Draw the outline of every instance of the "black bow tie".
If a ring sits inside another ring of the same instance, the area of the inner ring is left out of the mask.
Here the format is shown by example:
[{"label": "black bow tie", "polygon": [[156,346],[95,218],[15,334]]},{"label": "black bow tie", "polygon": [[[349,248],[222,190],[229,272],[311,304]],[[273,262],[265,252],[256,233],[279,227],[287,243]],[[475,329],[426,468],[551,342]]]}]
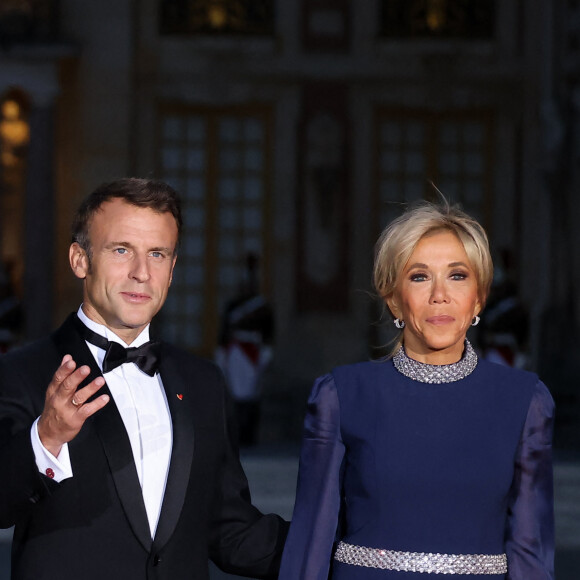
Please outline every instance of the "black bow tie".
[{"label": "black bow tie", "polygon": [[78,327],[81,334],[85,340],[106,351],[103,363],[103,373],[106,373],[125,363],[132,362],[136,364],[141,370],[153,378],[158,369],[160,344],[161,343],[150,341],[138,347],[132,347],[126,348],[114,341],[109,341],[102,336],[94,332],[87,327],[77,318],[79,322]]},{"label": "black bow tie", "polygon": [[103,362],[103,372],[106,373],[127,362],[133,362],[144,372],[150,376],[154,376],[157,371],[159,359],[159,347],[160,343],[150,341],[138,347],[132,347],[126,348],[116,342],[110,341],[107,346],[105,356]]}]

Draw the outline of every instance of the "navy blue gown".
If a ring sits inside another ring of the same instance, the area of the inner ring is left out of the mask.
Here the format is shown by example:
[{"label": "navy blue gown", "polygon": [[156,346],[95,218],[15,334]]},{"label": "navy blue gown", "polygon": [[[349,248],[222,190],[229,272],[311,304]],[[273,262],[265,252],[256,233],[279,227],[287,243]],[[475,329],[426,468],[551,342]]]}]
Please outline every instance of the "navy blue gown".
[{"label": "navy blue gown", "polygon": [[535,375],[479,360],[472,373],[458,381],[440,384],[425,384],[401,374],[389,360],[340,367],[315,382],[308,404],[293,520],[284,553],[279,580],[425,580],[442,576],[429,573],[377,569],[337,562],[333,557],[338,541],[358,546],[408,552],[425,552],[441,554],[507,554],[508,574],[457,574],[453,577],[471,580],[549,580],[553,578],[554,531],[551,444],[554,403],[546,387]]}]

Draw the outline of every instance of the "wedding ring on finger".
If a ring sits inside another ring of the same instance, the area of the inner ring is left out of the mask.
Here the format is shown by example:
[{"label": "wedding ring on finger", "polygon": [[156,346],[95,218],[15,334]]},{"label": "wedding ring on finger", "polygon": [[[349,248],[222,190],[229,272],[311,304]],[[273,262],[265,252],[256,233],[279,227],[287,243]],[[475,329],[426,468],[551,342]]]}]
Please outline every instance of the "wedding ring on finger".
[{"label": "wedding ring on finger", "polygon": [[78,408],[78,407],[82,406],[82,403],[77,402],[74,397],[71,400],[72,405]]}]

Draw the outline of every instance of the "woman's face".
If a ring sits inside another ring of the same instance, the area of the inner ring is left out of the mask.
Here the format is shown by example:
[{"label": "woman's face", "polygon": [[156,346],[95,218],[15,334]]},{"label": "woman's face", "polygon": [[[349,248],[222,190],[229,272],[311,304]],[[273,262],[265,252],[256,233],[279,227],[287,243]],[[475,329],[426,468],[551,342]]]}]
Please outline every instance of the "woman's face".
[{"label": "woman's face", "polygon": [[403,340],[407,355],[418,361],[433,364],[449,364],[460,360],[463,351],[465,336],[474,316],[478,314],[481,308],[478,296],[477,280],[462,243],[454,234],[448,231],[439,231],[420,240],[404,268],[395,292],[386,302],[396,318],[404,320]]}]

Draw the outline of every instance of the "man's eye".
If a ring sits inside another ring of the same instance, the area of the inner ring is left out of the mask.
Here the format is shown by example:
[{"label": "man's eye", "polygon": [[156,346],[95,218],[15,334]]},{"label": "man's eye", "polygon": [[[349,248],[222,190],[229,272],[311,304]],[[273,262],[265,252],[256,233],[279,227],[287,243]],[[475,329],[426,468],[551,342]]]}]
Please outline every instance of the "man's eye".
[{"label": "man's eye", "polygon": [[118,248],[114,251],[117,253],[121,255],[127,253],[127,249],[125,248]]},{"label": "man's eye", "polygon": [[151,252],[151,256],[155,258],[162,258],[164,256],[162,252]]}]

